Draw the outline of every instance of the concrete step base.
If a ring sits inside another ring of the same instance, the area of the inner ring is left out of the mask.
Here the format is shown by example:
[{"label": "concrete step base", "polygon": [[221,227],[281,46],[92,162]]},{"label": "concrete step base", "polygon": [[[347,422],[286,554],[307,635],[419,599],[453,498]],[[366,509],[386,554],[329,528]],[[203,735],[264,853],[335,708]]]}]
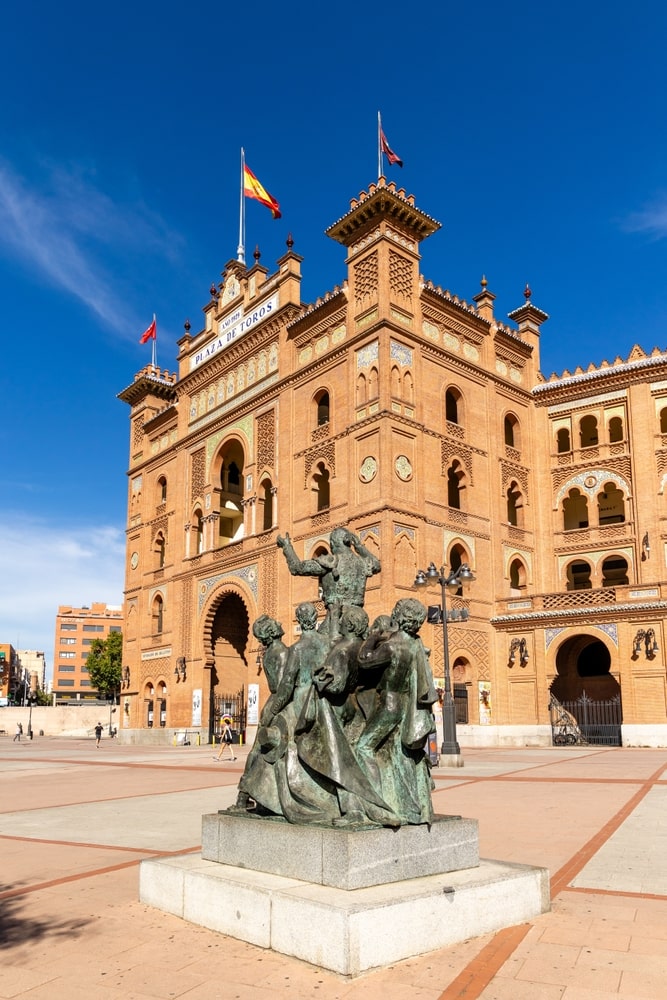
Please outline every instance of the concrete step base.
[{"label": "concrete step base", "polygon": [[549,909],[549,875],[546,869],[481,859],[479,867],[352,890],[342,889],[207,861],[198,854],[142,861],[140,868],[140,901],[193,923],[349,977],[528,920]]}]

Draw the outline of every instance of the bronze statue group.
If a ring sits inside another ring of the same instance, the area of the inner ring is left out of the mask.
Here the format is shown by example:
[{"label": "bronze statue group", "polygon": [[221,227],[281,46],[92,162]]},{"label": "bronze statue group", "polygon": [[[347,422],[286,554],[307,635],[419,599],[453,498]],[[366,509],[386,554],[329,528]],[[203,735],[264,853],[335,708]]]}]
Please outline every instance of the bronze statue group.
[{"label": "bronze statue group", "polygon": [[253,623],[253,633],[264,648],[263,666],[271,694],[261,713],[258,732],[239,785],[238,799],[230,811],[284,819],[292,823],[354,827],[431,823],[433,816],[431,799],[432,781],[426,743],[436,727],[431,707],[437,699],[426,650],[418,633],[427,615],[424,605],[412,598],[398,600],[390,616],[380,615],[371,625],[363,606],[367,578],[380,571],[380,563],[348,529],[334,529],[331,534],[331,552],[310,560],[299,560],[288,536],[277,538],[292,574],[318,577],[327,616],[317,629],[317,610],[312,603],[300,603],[295,614],[302,634],[290,648],[283,643],[283,627],[274,619],[264,614]]}]

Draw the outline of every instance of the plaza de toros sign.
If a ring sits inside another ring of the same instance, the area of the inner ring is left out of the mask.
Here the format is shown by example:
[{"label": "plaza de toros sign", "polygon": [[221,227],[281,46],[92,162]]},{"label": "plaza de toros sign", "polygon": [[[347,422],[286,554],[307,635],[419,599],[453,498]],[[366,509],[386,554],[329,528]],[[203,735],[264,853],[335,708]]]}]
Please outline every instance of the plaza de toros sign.
[{"label": "plaza de toros sign", "polygon": [[197,351],[191,360],[191,371],[199,366],[240,338],[255,326],[271,316],[278,306],[279,297],[277,293],[260,304],[249,313],[245,315],[242,309],[237,309],[218,323],[217,335],[204,346],[201,350]]}]

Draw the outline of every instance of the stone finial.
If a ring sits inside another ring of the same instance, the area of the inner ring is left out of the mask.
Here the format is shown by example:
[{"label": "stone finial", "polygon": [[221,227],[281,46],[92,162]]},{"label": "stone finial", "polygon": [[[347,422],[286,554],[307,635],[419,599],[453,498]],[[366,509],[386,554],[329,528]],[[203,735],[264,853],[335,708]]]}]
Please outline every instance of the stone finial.
[{"label": "stone finial", "polygon": [[253,253],[253,257],[256,263],[258,263],[261,257],[261,253],[258,245],[257,244]]},{"label": "stone finial", "polygon": [[509,318],[517,323],[521,335],[528,333],[539,333],[539,328],[549,317],[546,313],[534,305],[531,301],[532,291],[527,283],[526,284],[523,295],[526,302],[522,306],[508,314]]},{"label": "stone finial", "polygon": [[209,290],[210,294],[213,299],[217,298],[218,291],[217,287],[215,283],[212,283],[212,284]]},{"label": "stone finial", "polygon": [[293,237],[291,232],[289,232],[287,237],[286,244],[288,251],[291,251],[294,244],[294,242]]},{"label": "stone finial", "polygon": [[478,313],[481,317],[489,322],[493,322],[494,318],[493,311],[493,303],[495,299],[495,295],[488,290],[488,282],[484,274],[480,280],[481,290],[477,295],[473,296],[473,300],[476,304]]},{"label": "stone finial", "polygon": [[188,317],[185,321],[184,324],[184,329],[187,335],[188,334],[191,328],[191,325]]}]

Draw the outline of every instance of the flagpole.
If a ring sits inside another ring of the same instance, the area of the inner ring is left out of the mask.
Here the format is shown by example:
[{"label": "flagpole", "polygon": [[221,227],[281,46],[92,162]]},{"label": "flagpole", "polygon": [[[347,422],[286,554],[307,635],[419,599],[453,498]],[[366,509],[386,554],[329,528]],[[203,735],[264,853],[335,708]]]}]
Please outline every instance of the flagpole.
[{"label": "flagpole", "polygon": [[381,118],[380,111],[378,111],[378,182],[382,174],[382,160],[381,137]]},{"label": "flagpole", "polygon": [[241,146],[241,167],[240,190],[239,236],[239,242],[237,250],[237,259],[240,263],[245,264],[245,209],[244,186],[244,169],[245,163],[244,152],[244,148]]},{"label": "flagpole", "polygon": [[[152,364],[153,368],[157,368],[157,357],[156,350],[157,334],[157,330],[155,326],[155,335],[152,339]],[[154,312],[153,317],[153,323],[156,324],[156,315]]]}]

